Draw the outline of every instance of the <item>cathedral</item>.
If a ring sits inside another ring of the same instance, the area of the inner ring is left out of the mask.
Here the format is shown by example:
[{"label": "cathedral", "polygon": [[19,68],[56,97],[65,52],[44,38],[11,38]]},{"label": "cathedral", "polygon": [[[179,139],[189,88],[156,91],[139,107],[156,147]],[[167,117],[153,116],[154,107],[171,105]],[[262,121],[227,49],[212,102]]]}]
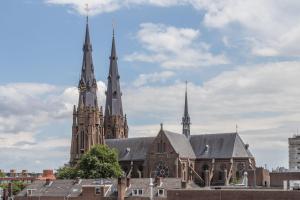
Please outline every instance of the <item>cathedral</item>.
[{"label": "cathedral", "polygon": [[74,106],[73,115],[72,136],[70,156],[70,164],[75,165],[81,155],[88,151],[94,144],[105,144],[117,150],[119,162],[125,175],[132,178],[159,177],[169,177],[180,178],[184,181],[194,181],[200,184],[207,183],[211,185],[227,185],[232,182],[240,182],[245,171],[255,171],[255,159],[249,150],[249,145],[243,142],[237,131],[230,133],[204,134],[195,133],[191,134],[190,129],[191,121],[188,108],[188,93],[186,87],[182,123],[182,133],[176,133],[165,130],[162,123],[157,135],[152,137],[144,137],[128,138],[128,130],[127,117],[123,114],[122,99],[122,94],[120,86],[120,76],[118,71],[117,54],[114,31],[113,31],[109,71],[107,80],[106,101],[104,111],[102,107],[98,105],[97,96],[97,84],[92,57],[92,46],[89,31],[88,19],[87,18],[85,38],[83,49],[83,59],[81,72],[81,76],[78,86],[79,94],[78,105]]}]

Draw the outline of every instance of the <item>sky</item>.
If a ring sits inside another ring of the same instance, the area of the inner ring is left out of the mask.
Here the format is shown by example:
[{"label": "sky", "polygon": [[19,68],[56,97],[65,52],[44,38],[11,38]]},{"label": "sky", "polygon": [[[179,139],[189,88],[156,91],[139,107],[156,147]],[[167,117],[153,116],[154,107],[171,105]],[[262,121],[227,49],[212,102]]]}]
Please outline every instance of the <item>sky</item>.
[{"label": "sky", "polygon": [[288,138],[297,133],[300,121],[300,22],[300,2],[295,0],[124,0],[1,0],[0,12],[0,169],[6,170],[13,169],[39,172],[43,169],[56,169],[68,162],[70,149],[71,133],[72,107],[77,104],[78,96],[77,86],[82,62],[82,50],[85,28],[86,4],[89,5],[89,21],[95,71],[99,89],[99,102],[104,106],[113,24],[114,24],[124,111],[127,115],[129,126],[129,137],[155,136],[159,130],[161,121],[167,130],[181,133],[181,118],[183,113],[185,81],[188,80],[188,94],[192,134],[222,133],[235,132],[237,124],[239,134],[255,156],[258,166],[266,166],[271,169],[281,166],[288,167]]}]

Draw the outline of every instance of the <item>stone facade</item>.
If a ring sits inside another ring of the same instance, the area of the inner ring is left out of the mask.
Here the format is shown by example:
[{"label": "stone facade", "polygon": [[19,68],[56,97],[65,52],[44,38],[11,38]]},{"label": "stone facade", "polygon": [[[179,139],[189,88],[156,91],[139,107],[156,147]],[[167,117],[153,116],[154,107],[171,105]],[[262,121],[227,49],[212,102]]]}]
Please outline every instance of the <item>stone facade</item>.
[{"label": "stone facade", "polygon": [[[255,159],[249,151],[248,146],[244,144],[237,133],[219,134],[192,136],[188,139],[182,134],[172,133],[161,128],[156,137],[119,139],[106,139],[106,145],[117,150],[119,154],[119,162],[126,176],[134,178],[151,177],[167,177],[180,178],[184,181],[194,181],[203,186],[206,181],[210,185],[227,185],[230,183],[241,183],[245,171],[249,172],[255,170]],[[200,148],[204,146],[211,146],[206,149]],[[204,176],[206,172],[209,176]]]},{"label": "stone facade", "polygon": [[128,128],[126,115],[123,115],[123,112],[121,96],[122,96],[120,88],[119,79],[120,77],[118,72],[117,59],[114,36],[113,35],[108,81],[106,95],[105,115],[103,114],[102,107],[99,108],[97,97],[97,82],[95,78],[94,68],[92,56],[92,47],[90,39],[88,21],[87,19],[85,41],[83,47],[83,60],[80,80],[78,85],[79,95],[78,106],[74,106],[73,114],[72,137],[70,155],[70,164],[75,165],[82,155],[86,152],[93,146],[96,144],[105,144],[105,138],[128,138]]},{"label": "stone facade", "polygon": [[77,109],[74,104],[73,114],[72,137],[70,155],[70,164],[75,165],[80,157],[94,145],[97,144],[104,144],[104,134],[103,117],[102,108],[99,108],[98,104],[97,95],[97,82],[95,78],[94,71],[92,56],[92,46],[90,41],[89,28],[87,21],[86,28],[85,41],[83,47],[83,60],[81,73],[81,77],[78,84],[79,96],[78,104]]}]

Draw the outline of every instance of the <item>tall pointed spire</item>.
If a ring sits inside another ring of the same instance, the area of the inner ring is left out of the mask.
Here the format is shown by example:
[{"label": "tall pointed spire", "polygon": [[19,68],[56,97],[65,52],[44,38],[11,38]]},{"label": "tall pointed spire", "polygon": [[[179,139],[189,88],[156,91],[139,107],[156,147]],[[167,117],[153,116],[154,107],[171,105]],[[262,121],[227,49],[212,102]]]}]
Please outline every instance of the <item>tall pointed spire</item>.
[{"label": "tall pointed spire", "polygon": [[72,138],[70,156],[70,163],[73,167],[77,163],[81,156],[90,149],[93,145],[98,144],[104,144],[104,132],[102,116],[103,116],[102,110],[99,110],[97,99],[97,82],[95,78],[94,71],[93,61],[92,56],[92,47],[90,37],[88,15],[86,21],[86,26],[84,42],[83,47],[83,57],[80,80],[78,84],[79,94],[78,107],[74,106],[73,113]]},{"label": "tall pointed spire", "polygon": [[83,60],[82,64],[81,77],[78,86],[80,95],[79,96],[79,107],[86,106],[96,107],[98,106],[97,99],[97,84],[94,73],[94,69],[92,55],[92,47],[90,37],[89,28],[88,17],[87,15],[86,26],[85,39],[83,47]]},{"label": "tall pointed spire", "polygon": [[182,133],[188,138],[190,137],[190,118],[188,110],[188,106],[187,89],[187,80],[186,82],[185,93],[185,97],[184,114],[182,119],[182,123],[183,129]]},{"label": "tall pointed spire", "polygon": [[104,122],[105,133],[106,138],[128,138],[128,130],[127,121],[123,115],[122,100],[121,96],[122,96],[119,79],[120,77],[118,70],[118,66],[117,59],[118,59],[116,51],[115,38],[115,31],[113,27],[112,40],[111,53],[110,58],[110,62],[108,80],[107,86],[106,97],[105,115]]},{"label": "tall pointed spire", "polygon": [[117,55],[116,51],[115,42],[114,29],[113,31],[112,44],[111,49],[110,64],[109,71],[107,88],[106,99],[105,116],[112,115],[116,115],[123,116],[122,100],[121,98],[122,94],[121,92],[119,80],[120,78],[118,70]]}]

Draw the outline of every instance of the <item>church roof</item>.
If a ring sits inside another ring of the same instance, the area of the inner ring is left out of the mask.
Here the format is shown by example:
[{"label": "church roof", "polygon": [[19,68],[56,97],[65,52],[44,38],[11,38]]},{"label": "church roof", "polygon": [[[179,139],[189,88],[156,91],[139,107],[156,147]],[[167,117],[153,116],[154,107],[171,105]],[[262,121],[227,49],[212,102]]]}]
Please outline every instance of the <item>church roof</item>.
[{"label": "church roof", "polygon": [[190,144],[188,139],[187,139],[185,135],[163,130],[168,139],[176,152],[177,153],[178,153],[180,157],[191,158],[195,158],[195,154]]},{"label": "church roof", "polygon": [[197,158],[248,158],[252,158],[253,156],[247,148],[245,144],[243,142],[238,133],[223,133],[221,134],[213,134],[195,135],[191,135],[190,140],[191,145],[194,151]]},{"label": "church roof", "polygon": [[107,145],[111,148],[114,148],[118,150],[119,155],[119,161],[143,160],[145,161],[148,150],[150,147],[155,138],[156,137],[141,137],[137,138],[117,139],[106,139],[105,141]]}]

